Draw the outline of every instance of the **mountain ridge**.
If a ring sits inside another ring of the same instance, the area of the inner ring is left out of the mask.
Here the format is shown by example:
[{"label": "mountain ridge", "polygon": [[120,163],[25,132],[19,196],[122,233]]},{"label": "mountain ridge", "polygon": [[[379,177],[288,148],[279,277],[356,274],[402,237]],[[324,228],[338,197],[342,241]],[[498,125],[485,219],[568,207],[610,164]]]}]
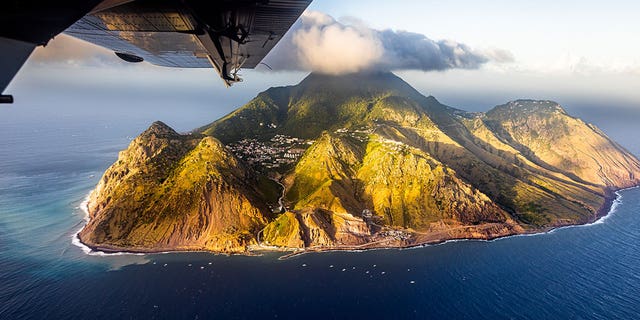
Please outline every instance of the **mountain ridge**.
[{"label": "mountain ridge", "polygon": [[[572,117],[556,102],[545,100],[520,99],[497,106],[484,113],[473,113],[443,105],[433,97],[424,96],[391,72],[338,76],[311,74],[295,86],[271,88],[261,93],[244,106],[214,122],[197,129],[191,135],[179,135],[162,123],[155,123],[139,137],[107,172],[92,195],[89,207],[92,219],[80,235],[82,241],[93,246],[135,243],[141,251],[174,245],[180,249],[234,252],[268,248],[318,250],[409,246],[460,238],[489,239],[508,235],[541,231],[561,226],[594,221],[611,202],[615,190],[640,183],[640,161],[594,126]],[[143,211],[148,216],[164,212],[170,209],[176,219],[153,224],[135,215],[125,223],[126,211]],[[252,139],[280,144],[256,144],[256,149],[245,150]],[[148,196],[140,196],[131,186],[149,188]],[[127,228],[146,230],[131,237]],[[177,170],[183,174],[180,179],[168,179],[163,175],[174,177]],[[164,230],[163,236],[148,228]],[[144,173],[132,178],[131,171]],[[113,197],[120,197],[120,202],[113,204]],[[274,200],[273,193],[284,196]],[[274,181],[281,182],[284,192]]]}]

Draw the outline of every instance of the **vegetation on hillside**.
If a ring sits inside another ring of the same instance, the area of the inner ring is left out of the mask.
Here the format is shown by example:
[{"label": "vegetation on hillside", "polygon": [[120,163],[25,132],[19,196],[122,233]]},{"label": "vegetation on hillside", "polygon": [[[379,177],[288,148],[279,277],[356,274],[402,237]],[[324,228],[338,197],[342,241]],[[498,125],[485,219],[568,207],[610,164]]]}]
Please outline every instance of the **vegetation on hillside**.
[{"label": "vegetation on hillside", "polygon": [[[593,126],[570,116],[556,103],[550,101],[518,100],[496,107],[485,113],[471,113],[442,105],[434,97],[425,97],[392,73],[346,75],[337,77],[312,74],[296,86],[272,88],[260,94],[245,106],[189,135],[180,135],[158,122],[135,140],[106,173],[92,195],[90,204],[91,220],[80,236],[85,243],[100,247],[145,250],[202,250],[238,252],[258,243],[287,248],[332,247],[402,246],[455,238],[489,238],[593,221],[614,189],[636,185],[640,180],[640,161]],[[313,143],[280,181],[285,187],[283,212],[274,209],[281,194],[280,185],[270,180],[282,173],[269,174],[268,170],[254,170],[222,145],[249,139],[267,141],[276,135],[301,138]]]}]

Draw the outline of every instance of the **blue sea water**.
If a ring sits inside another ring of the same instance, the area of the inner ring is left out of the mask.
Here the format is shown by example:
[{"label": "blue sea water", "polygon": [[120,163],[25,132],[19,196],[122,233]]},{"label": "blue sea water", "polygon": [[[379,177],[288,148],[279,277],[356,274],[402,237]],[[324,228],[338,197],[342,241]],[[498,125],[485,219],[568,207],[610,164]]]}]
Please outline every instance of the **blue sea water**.
[{"label": "blue sea water", "polygon": [[[76,319],[169,318],[173,319],[294,318],[310,319],[343,318],[396,319],[401,318],[470,319],[640,319],[640,188],[621,192],[620,204],[605,220],[592,225],[560,229],[547,234],[506,238],[493,241],[463,241],[406,250],[380,250],[356,253],[340,252],[303,255],[281,261],[275,252],[258,257],[222,256],[205,253],[182,253],[143,255],[87,255],[70,241],[83,223],[84,213],[79,207],[89,191],[130,140],[156,119],[164,120],[180,130],[188,130],[220,115],[210,110],[157,110],[136,112],[125,108],[108,110],[65,107],[50,108],[43,105],[20,109],[12,107],[0,110],[0,307],[0,319]],[[640,144],[633,144],[632,128],[615,124],[615,136],[627,139],[623,143],[637,154]]]}]

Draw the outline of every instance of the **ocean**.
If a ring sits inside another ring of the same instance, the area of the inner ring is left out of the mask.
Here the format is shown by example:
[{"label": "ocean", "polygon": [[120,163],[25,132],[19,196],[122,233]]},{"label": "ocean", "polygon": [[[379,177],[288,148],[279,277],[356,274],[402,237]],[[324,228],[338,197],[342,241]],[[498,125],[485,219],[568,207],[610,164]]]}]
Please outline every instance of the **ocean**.
[{"label": "ocean", "polygon": [[[256,257],[215,255],[207,253],[180,253],[141,255],[88,255],[72,242],[72,237],[84,223],[83,201],[105,170],[132,139],[155,120],[163,120],[182,132],[222,115],[219,111],[184,107],[158,110],[149,105],[136,108],[115,107],[111,109],[66,106],[61,103],[53,108],[45,104],[0,108],[0,306],[0,319],[190,319],[291,318],[314,319],[339,318],[396,319],[402,318],[465,319],[639,319],[640,312],[640,189],[623,190],[616,205],[606,218],[591,225],[564,228],[545,234],[512,237],[490,241],[461,241],[404,250],[316,253],[280,260],[278,252]],[[640,153],[636,124],[590,119],[636,154]]]}]

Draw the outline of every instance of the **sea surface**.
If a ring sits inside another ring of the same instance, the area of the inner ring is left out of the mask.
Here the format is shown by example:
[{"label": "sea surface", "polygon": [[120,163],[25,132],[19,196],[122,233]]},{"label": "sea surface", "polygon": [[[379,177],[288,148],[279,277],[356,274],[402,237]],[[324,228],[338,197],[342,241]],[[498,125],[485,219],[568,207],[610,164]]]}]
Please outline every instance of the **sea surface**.
[{"label": "sea surface", "polygon": [[[162,120],[182,131],[202,125],[220,115],[214,111],[181,107],[159,110],[152,109],[67,107],[52,108],[45,104],[0,108],[0,319],[190,319],[279,318],[316,319],[339,318],[380,319],[640,319],[640,188],[622,191],[616,205],[606,218],[591,225],[565,228],[545,234],[513,237],[490,241],[462,241],[405,250],[386,250],[308,254],[278,261],[279,254],[271,253],[256,257],[215,255],[207,253],[182,253],[139,255],[88,255],[72,243],[72,237],[83,225],[84,213],[80,205],[107,167],[117,158],[117,153],[154,120]],[[612,124],[604,128],[637,155],[640,148],[635,125]]]}]

